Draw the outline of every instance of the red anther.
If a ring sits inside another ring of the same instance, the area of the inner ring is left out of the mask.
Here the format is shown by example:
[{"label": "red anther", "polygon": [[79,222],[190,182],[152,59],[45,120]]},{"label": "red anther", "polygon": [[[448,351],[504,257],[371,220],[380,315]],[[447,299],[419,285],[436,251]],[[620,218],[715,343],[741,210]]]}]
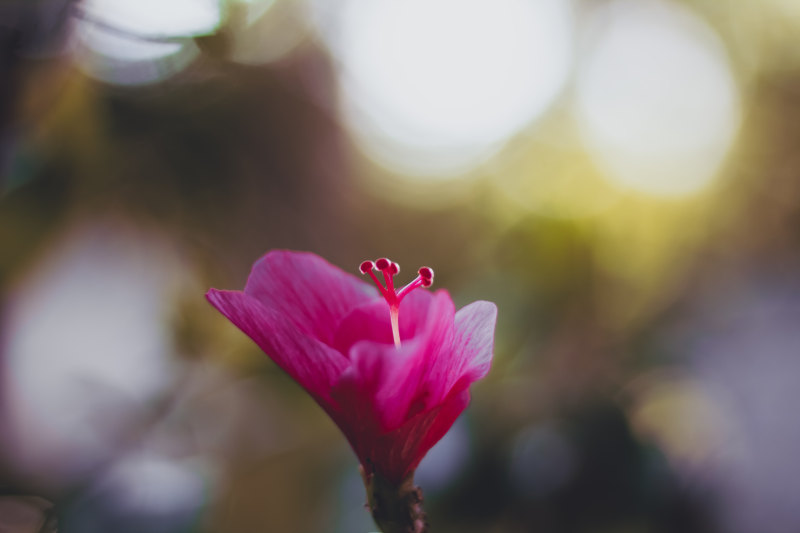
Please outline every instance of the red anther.
[{"label": "red anther", "polygon": [[392,263],[389,259],[385,258],[380,258],[375,261],[375,265],[378,270],[383,271],[384,271],[390,267]]},{"label": "red anther", "polygon": [[[434,276],[434,273],[432,269],[428,267],[421,267],[418,271],[419,275],[425,280],[432,281]],[[430,286],[430,284],[426,285],[424,286]]]},{"label": "red anther", "polygon": [[371,261],[369,260],[365,260],[367,261],[362,262],[359,268],[359,269],[362,274],[366,274],[371,271],[375,268],[375,264]]},{"label": "red anther", "polygon": [[395,262],[392,262],[390,268],[390,272],[392,275],[396,275],[399,273],[400,269],[399,265]]}]

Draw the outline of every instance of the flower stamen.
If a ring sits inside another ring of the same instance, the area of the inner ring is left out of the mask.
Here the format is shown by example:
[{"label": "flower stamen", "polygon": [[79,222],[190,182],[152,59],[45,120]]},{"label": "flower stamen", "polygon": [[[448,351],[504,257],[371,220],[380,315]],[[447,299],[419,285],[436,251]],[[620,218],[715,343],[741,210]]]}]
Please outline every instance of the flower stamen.
[{"label": "flower stamen", "polygon": [[[412,281],[398,291],[396,291],[393,277],[399,273],[400,269],[398,264],[386,258],[379,258],[375,262],[367,260],[361,263],[359,269],[362,274],[369,274],[389,306],[391,325],[395,347],[400,348],[401,342],[399,328],[399,306],[404,297],[418,287],[431,287],[434,275],[432,268],[422,266],[418,271],[418,276]],[[373,270],[381,271],[385,281],[385,288],[379,281]]]},{"label": "flower stamen", "polygon": [[372,279],[379,289],[383,297],[388,300],[389,296],[385,288],[381,284],[378,280],[373,271],[377,269],[377,268],[374,262],[368,260],[361,263],[359,269],[362,274],[368,274]]}]

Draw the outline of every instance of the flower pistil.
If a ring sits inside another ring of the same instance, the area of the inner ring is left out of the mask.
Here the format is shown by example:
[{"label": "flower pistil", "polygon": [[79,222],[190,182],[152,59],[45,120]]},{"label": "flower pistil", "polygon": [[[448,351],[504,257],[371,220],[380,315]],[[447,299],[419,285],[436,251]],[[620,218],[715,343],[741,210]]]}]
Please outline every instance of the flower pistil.
[{"label": "flower pistil", "polygon": [[[362,262],[359,269],[362,274],[368,274],[375,283],[389,306],[391,325],[395,347],[400,348],[401,342],[399,328],[399,307],[402,300],[405,296],[418,287],[430,287],[433,282],[434,271],[428,267],[421,267],[416,278],[398,291],[394,285],[394,276],[398,274],[400,269],[398,264],[386,258],[380,258],[373,262],[369,260]],[[385,287],[380,282],[374,271],[376,270],[382,272],[385,283]]]}]

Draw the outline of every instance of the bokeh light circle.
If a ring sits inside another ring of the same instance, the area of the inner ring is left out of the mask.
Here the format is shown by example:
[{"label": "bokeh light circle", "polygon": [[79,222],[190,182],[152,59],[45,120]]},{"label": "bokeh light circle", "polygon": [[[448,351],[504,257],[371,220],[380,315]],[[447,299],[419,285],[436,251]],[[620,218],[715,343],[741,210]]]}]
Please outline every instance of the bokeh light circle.
[{"label": "bokeh light circle", "polygon": [[570,3],[559,0],[499,0],[489,3],[476,0],[420,0],[394,1],[348,0],[333,16],[337,31],[328,34],[331,49],[339,60],[343,86],[342,111],[358,145],[379,164],[402,173],[424,176],[451,176],[470,169],[496,150],[508,138],[545,111],[559,93],[567,77],[572,53],[572,11]]},{"label": "bokeh light circle", "polygon": [[123,0],[90,0],[80,5],[75,26],[76,46],[76,61],[87,74],[102,81],[117,85],[141,85],[154,83],[167,79],[189,65],[199,55],[199,50],[192,40],[193,36],[211,34],[221,23],[220,4],[213,0],[172,0],[166,3],[155,0],[138,0],[134,3]]},{"label": "bokeh light circle", "polygon": [[11,296],[4,325],[8,333],[4,340],[5,374],[1,386],[8,401],[7,421],[13,440],[9,439],[10,452],[17,467],[37,475],[45,474],[49,484],[71,479],[107,459],[143,415],[149,401],[161,394],[174,379],[177,368],[173,359],[173,340],[168,327],[169,301],[185,273],[180,262],[159,237],[111,226],[103,228],[92,225],[71,230],[31,273]]},{"label": "bokeh light circle", "polygon": [[694,15],[676,5],[653,1],[637,2],[623,0],[609,4],[597,12],[587,48],[587,58],[578,71],[576,112],[583,136],[598,164],[612,181],[620,186],[656,195],[677,196],[700,191],[712,181],[735,137],[740,119],[739,96],[723,46],[712,30]]},{"label": "bokeh light circle", "polygon": [[230,56],[233,61],[244,64],[257,65],[275,62],[284,58],[297,48],[307,39],[309,20],[308,5],[304,2],[299,2],[292,0],[239,0],[231,5],[231,15],[237,27],[236,35],[231,44]]}]

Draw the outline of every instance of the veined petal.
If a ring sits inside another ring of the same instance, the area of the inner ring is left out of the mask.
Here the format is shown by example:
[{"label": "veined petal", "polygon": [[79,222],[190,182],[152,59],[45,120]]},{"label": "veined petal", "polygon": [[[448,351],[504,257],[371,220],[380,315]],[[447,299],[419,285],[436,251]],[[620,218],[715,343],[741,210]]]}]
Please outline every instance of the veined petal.
[{"label": "veined petal", "polygon": [[[496,307],[488,302],[476,302],[457,312],[447,291],[399,291],[403,298],[399,306],[399,342],[394,338],[389,309],[396,309],[398,295],[390,288],[381,291],[332,265],[314,254],[288,251],[270,251],[255,264],[243,292],[210,290],[206,298],[255,342],[294,379],[310,393],[342,430],[367,471],[373,471],[398,484],[412,473],[429,449],[446,433],[469,402],[469,385],[487,374],[492,360]],[[375,267],[389,277],[398,269],[386,258],[374,262],[365,261],[358,270],[371,274]],[[432,275],[428,268],[409,286],[409,290],[430,283]]]},{"label": "veined petal", "polygon": [[406,391],[414,391],[409,407],[411,414],[426,410],[444,399],[449,392],[451,383],[447,379],[453,367],[454,316],[455,308],[448,292],[443,289],[435,292],[428,310],[428,315],[423,329],[414,339],[417,343],[416,348],[407,359],[403,360],[403,367],[397,369],[393,379],[398,383],[398,387]]},{"label": "veined petal", "polygon": [[390,433],[380,435],[373,442],[372,450],[364,452],[369,461],[381,470],[382,475],[397,484],[415,470],[424,456],[447,432],[469,403],[470,397],[468,389],[464,387],[455,389],[440,403],[427,411],[418,414]]},{"label": "veined petal", "polygon": [[[334,384],[331,395],[341,408],[342,416],[337,422],[352,441],[354,436],[363,433],[368,435],[391,430],[390,421],[401,420],[407,410],[403,406],[403,398],[397,398],[395,402],[383,402],[383,388],[389,383],[394,372],[393,368],[399,364],[398,356],[400,351],[391,344],[368,341],[359,342],[350,349],[349,356],[350,365],[342,374],[338,382]],[[407,346],[400,350],[409,350]]]},{"label": "veined petal", "polygon": [[492,362],[494,343],[494,333],[497,315],[497,308],[494,303],[486,301],[476,301],[459,310],[455,316],[455,339],[453,347],[454,353],[460,354],[459,359],[464,366],[451,374],[453,384],[464,374],[471,382],[481,379],[489,372]]},{"label": "veined petal", "polygon": [[376,288],[332,265],[320,257],[312,253],[277,250],[268,253],[255,263],[246,284],[244,292],[259,301],[263,306],[272,309],[285,316],[297,329],[318,339],[325,343],[330,344],[340,321],[350,310],[379,296]]},{"label": "veined petal", "polygon": [[[446,395],[445,384],[439,381],[439,360],[448,357],[453,342],[454,308],[452,301],[446,291],[437,291],[430,300],[427,319],[414,336],[404,340],[400,350],[391,344],[366,340],[355,344],[348,350],[351,367],[334,387],[333,396],[339,400],[344,410],[349,410],[364,423],[375,427],[384,432],[397,428],[417,413],[427,410]],[[403,308],[405,301],[401,305],[401,331],[404,313],[410,310]]]},{"label": "veined petal", "polygon": [[227,291],[210,289],[206,295],[208,301],[256,343],[277,364],[302,386],[328,411],[332,408],[330,390],[348,365],[347,359],[340,353],[305,333],[300,331],[278,310],[266,307],[249,295],[239,291]]}]

